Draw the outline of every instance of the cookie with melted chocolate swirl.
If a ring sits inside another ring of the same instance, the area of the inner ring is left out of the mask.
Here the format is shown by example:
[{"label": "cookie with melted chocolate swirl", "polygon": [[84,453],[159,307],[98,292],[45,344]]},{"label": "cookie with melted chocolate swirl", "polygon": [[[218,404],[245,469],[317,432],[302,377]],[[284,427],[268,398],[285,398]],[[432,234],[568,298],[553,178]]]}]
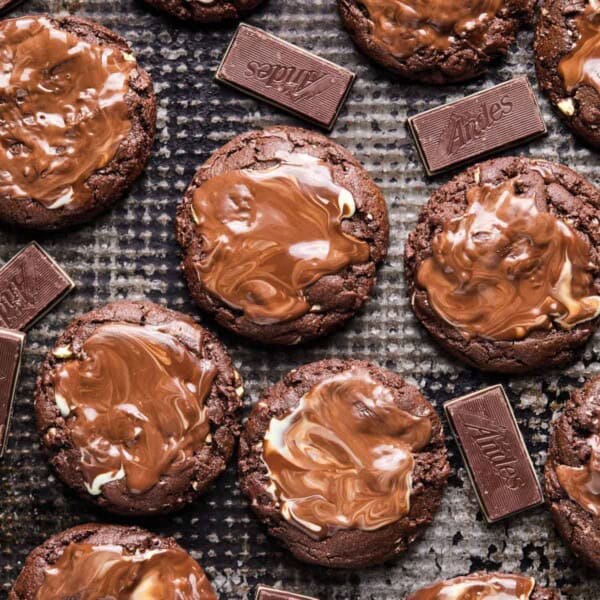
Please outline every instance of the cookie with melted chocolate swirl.
[{"label": "cookie with melted chocolate swirl", "polygon": [[78,17],[50,17],[46,15],[35,15],[0,21],[0,55],[2,88],[0,102],[0,220],[10,224],[37,229],[55,229],[80,224],[95,217],[120,199],[143,170],[150,154],[156,126],[156,102],[150,77],[140,66],[125,40],[100,24]]},{"label": "cookie with melted chocolate swirl", "polygon": [[545,161],[522,158],[499,158],[473,166],[436,191],[422,210],[416,229],[410,234],[405,247],[405,268],[413,312],[443,348],[467,364],[482,370],[517,373],[564,364],[573,359],[600,324],[600,192],[585,179],[566,167]]},{"label": "cookie with melted chocolate swirl", "polygon": [[459,82],[482,75],[493,61],[505,55],[513,42],[519,29],[530,22],[535,4],[532,0],[337,0],[342,21],[357,46],[370,58],[386,67],[403,78],[428,83],[441,84]]},{"label": "cookie with melted chocolate swirl", "polygon": [[396,374],[364,361],[331,359],[305,365],[289,373],[278,383],[266,390],[254,408],[241,437],[239,463],[241,489],[249,499],[252,508],[271,534],[281,542],[300,560],[329,567],[356,568],[381,563],[402,553],[432,521],[443,494],[449,474],[449,469],[441,424],[433,408],[416,389]]},{"label": "cookie with melted chocolate swirl", "polygon": [[499,573],[487,573],[481,572],[434,583],[418,590],[408,596],[406,600],[471,600],[475,599],[480,600],[560,600],[559,593],[555,590],[538,585],[534,578],[519,574]]},{"label": "cookie with melted chocolate swirl", "polygon": [[358,161],[344,149],[320,134],[292,127],[273,127],[238,136],[213,154],[197,172],[177,210],[176,227],[177,238],[183,250],[182,268],[193,299],[222,326],[236,333],[262,343],[289,345],[301,343],[339,329],[367,300],[376,280],[376,268],[386,256],[388,243],[388,221],[386,205],[381,192]]},{"label": "cookie with melted chocolate swirl", "polygon": [[217,600],[216,594],[200,565],[171,538],[162,538],[140,528],[111,525],[85,524],[62,532],[50,538],[30,554],[23,569],[8,596],[9,600],[46,600],[62,598],[76,598],[80,600],[96,600],[100,598],[160,598],[164,600]]},{"label": "cookie with melted chocolate swirl", "polygon": [[180,508],[199,496],[224,469],[232,454],[239,427],[237,412],[241,405],[242,383],[225,349],[212,334],[182,314],[147,302],[117,302],[94,310],[76,319],[61,336],[45,361],[37,383],[35,408],[38,428],[51,462],[61,480],[85,498],[112,512],[129,515],[163,514]]}]

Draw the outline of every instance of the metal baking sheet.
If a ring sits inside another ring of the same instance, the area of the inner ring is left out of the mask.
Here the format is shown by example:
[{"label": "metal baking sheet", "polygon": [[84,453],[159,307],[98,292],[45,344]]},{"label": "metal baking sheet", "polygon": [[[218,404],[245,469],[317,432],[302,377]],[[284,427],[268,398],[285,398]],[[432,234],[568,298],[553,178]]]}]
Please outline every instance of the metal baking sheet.
[{"label": "metal baking sheet", "polygon": [[[213,77],[236,26],[194,27],[151,11],[139,0],[28,0],[12,14],[67,10],[96,20],[122,34],[134,48],[141,64],[152,74],[158,96],[158,129],[154,152],[145,173],[122,203],[93,223],[65,232],[39,235],[0,227],[0,260],[6,261],[32,239],[38,240],[77,282],[77,289],[29,332],[8,450],[0,465],[0,593],[5,598],[28,553],[50,535],[85,521],[128,522],[98,511],[73,496],[52,474],[41,451],[33,419],[33,389],[39,364],[59,333],[78,314],[111,300],[147,298],[206,320],[191,303],[178,268],[178,250],[173,233],[175,207],[196,168],[218,147],[235,135],[249,129],[284,123],[304,125],[280,110],[216,83]],[[219,330],[247,384],[246,413],[262,389],[299,364],[331,356],[367,359],[395,370],[420,387],[441,413],[442,401],[497,383],[505,384],[537,469],[541,474],[551,419],[574,386],[581,385],[584,377],[600,372],[600,338],[597,334],[578,362],[568,368],[531,377],[499,377],[470,371],[445,356],[418,325],[409,308],[402,271],[402,245],[429,194],[450,176],[427,180],[405,128],[406,117],[523,73],[535,84],[530,31],[521,35],[517,48],[488,77],[465,85],[438,87],[401,83],[358,53],[340,23],[334,0],[268,1],[246,21],[355,71],[358,78],[331,136],[356,154],[385,192],[391,217],[391,249],[380,275],[374,298],[346,328],[315,344],[277,352],[251,345]],[[170,517],[136,522],[160,534],[172,535],[202,563],[222,598],[250,598],[256,583],[275,584],[324,599],[402,599],[419,584],[479,569],[522,571],[535,577],[540,584],[559,585],[565,597],[580,600],[600,598],[600,583],[581,567],[554,533],[547,511],[541,508],[489,527],[482,518],[456,446],[446,430],[453,471],[438,517],[425,536],[400,559],[376,568],[347,572],[308,567],[295,561],[264,533],[238,490],[234,464],[205,497],[194,505]],[[540,97],[550,135],[511,152],[565,162],[599,185],[598,156],[575,141]]]}]

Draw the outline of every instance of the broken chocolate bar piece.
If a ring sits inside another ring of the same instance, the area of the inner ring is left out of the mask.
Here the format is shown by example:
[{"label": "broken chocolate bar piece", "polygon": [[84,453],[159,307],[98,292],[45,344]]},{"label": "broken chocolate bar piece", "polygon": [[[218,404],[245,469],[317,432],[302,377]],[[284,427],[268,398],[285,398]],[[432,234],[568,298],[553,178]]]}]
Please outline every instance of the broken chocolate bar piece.
[{"label": "broken chocolate bar piece", "polygon": [[25,335],[20,332],[12,330],[0,328],[0,458],[4,454],[8,433],[12,411],[12,406],[20,369],[22,351]]},{"label": "broken chocolate bar piece", "polygon": [[448,402],[443,406],[460,449],[485,518],[492,523],[543,503],[543,495],[531,461],[508,399],[502,386],[497,385]]},{"label": "broken chocolate bar piece", "polygon": [[255,600],[318,600],[318,599],[282,590],[261,585],[259,585],[256,590]]},{"label": "broken chocolate bar piece", "polygon": [[216,79],[304,118],[328,129],[332,128],[356,76],[350,71],[263,31],[245,24],[240,24],[217,72]]},{"label": "broken chocolate bar piece", "polygon": [[37,243],[33,242],[27,246],[6,264],[0,271],[0,327],[18,330],[26,330],[64,298],[74,287],[73,281]]},{"label": "broken chocolate bar piece", "polygon": [[522,76],[442,106],[424,112],[409,118],[408,124],[428,175],[434,175],[479,158],[496,150],[508,148],[546,133],[546,127],[535,96],[527,77]]}]

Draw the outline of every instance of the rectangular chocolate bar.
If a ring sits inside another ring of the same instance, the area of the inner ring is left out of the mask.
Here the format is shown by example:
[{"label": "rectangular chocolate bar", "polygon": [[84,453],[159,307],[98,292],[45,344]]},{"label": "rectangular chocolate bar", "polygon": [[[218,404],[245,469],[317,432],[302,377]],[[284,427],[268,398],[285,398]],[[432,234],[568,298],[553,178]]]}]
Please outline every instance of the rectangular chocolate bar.
[{"label": "rectangular chocolate bar", "polygon": [[508,399],[502,386],[497,385],[448,402],[443,406],[460,449],[485,518],[491,523],[539,505],[543,502],[542,490]]},{"label": "rectangular chocolate bar", "polygon": [[22,351],[25,335],[21,332],[0,328],[0,457],[2,457],[5,449],[12,411],[12,406],[20,369]]},{"label": "rectangular chocolate bar", "polygon": [[442,106],[434,108],[409,118],[408,124],[427,174],[431,176],[483,156],[496,150],[507,148],[544,134],[547,130],[534,93],[526,76],[522,76]]},{"label": "rectangular chocolate bar", "polygon": [[268,587],[263,585],[259,585],[256,590],[255,600],[318,600],[318,599],[274,588]]},{"label": "rectangular chocolate bar", "polygon": [[69,277],[55,262],[36,242],[32,242],[7,263],[0,271],[0,327],[17,330],[25,330],[32,326],[35,322],[50,310],[74,288],[74,283]]},{"label": "rectangular chocolate bar", "polygon": [[252,26],[240,24],[216,74],[216,79],[258,98],[266,101],[328,129],[332,128],[356,76],[348,70]]}]

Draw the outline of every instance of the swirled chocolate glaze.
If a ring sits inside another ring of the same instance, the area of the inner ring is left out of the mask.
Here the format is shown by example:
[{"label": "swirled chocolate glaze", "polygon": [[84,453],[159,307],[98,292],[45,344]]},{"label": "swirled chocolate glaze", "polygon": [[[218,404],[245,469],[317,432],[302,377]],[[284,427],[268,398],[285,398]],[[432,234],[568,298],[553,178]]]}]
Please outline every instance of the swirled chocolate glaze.
[{"label": "swirled chocolate glaze", "polygon": [[478,336],[494,339],[520,340],[534,330],[557,328],[569,329],[600,314],[600,296],[592,296],[593,280],[589,244],[567,224],[553,215],[538,208],[534,199],[517,194],[514,179],[497,186],[485,185],[471,188],[467,193],[468,209],[465,215],[448,222],[432,242],[432,256],[421,263],[417,277],[418,286],[426,290],[432,307],[439,316],[455,327],[467,338]]},{"label": "swirled chocolate glaze", "polygon": [[391,53],[400,58],[411,56],[418,48],[431,47],[440,50],[448,50],[456,37],[467,37],[474,40],[483,37],[490,23],[504,4],[503,0],[359,0],[367,9],[373,28],[371,34],[373,39],[385,46]]},{"label": "swirled chocolate glaze", "polygon": [[119,545],[106,545],[96,546],[85,543],[71,543],[66,548],[56,563],[46,569],[44,579],[35,596],[36,600],[45,600],[63,598],[76,598],[80,600],[96,600],[103,598],[118,600],[216,600],[217,596],[200,566],[183,550],[176,548],[148,550],[131,554]]},{"label": "swirled chocolate glaze", "polygon": [[556,471],[559,482],[570,498],[576,502],[587,511],[596,516],[600,516],[600,435],[593,435],[587,441],[591,449],[590,461],[585,466],[579,467],[572,467],[564,465],[558,465]]},{"label": "swirled chocolate glaze", "polygon": [[[67,422],[72,442],[81,452],[81,470],[90,494],[100,494],[104,484],[124,477],[130,493],[141,494],[153,487],[163,474],[172,474],[185,467],[190,456],[203,447],[209,431],[209,423],[204,402],[210,391],[217,369],[209,360],[199,358],[174,337],[166,326],[142,326],[123,323],[101,325],[83,344],[83,358],[68,360],[57,366],[54,375],[55,400]],[[202,335],[192,328],[189,334]]]},{"label": "swirled chocolate glaze", "polygon": [[439,582],[413,593],[407,600],[528,600],[535,586],[535,580],[521,575],[494,573],[488,574],[478,574],[455,578],[450,580]]},{"label": "swirled chocolate glaze", "polygon": [[600,94],[600,3],[591,0],[584,12],[575,19],[576,28],[579,33],[579,37],[572,51],[560,61],[558,68],[567,90],[571,92],[579,85],[584,84],[594,87]]},{"label": "swirled chocolate glaze", "polygon": [[369,245],[342,231],[342,220],[351,217],[356,209],[351,192],[333,182],[330,167],[312,156],[295,154],[282,156],[279,165],[266,170],[241,170],[226,172],[207,181],[194,191],[192,209],[205,256],[198,266],[199,277],[210,292],[225,303],[243,312],[248,319],[260,324],[269,324],[292,320],[306,314],[311,308],[304,295],[304,290],[323,276],[339,272],[349,265],[369,261]]},{"label": "swirled chocolate glaze", "polygon": [[90,200],[91,194],[86,182],[94,172],[102,168],[114,157],[120,143],[128,134],[131,128],[125,96],[128,90],[130,74],[136,63],[133,57],[113,48],[92,44],[55,26],[46,16],[11,19],[0,23],[0,186],[0,197],[32,198],[52,210],[60,207],[75,208]]},{"label": "swirled chocolate glaze", "polygon": [[425,447],[431,438],[431,423],[428,417],[415,417],[398,407],[390,390],[372,378],[366,369],[354,368],[323,380],[304,395],[296,408],[281,418],[272,418],[264,438],[263,455],[271,483],[270,490],[279,503],[283,516],[313,537],[321,539],[338,529],[374,530],[394,522],[409,512],[414,461],[413,452]]}]

